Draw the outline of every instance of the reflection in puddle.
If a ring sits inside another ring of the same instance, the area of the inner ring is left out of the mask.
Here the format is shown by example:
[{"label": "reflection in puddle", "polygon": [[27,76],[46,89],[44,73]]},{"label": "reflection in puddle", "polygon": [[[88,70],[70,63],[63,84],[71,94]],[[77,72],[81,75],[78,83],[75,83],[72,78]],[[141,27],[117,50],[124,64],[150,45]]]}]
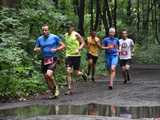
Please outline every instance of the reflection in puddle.
[{"label": "reflection in puddle", "polygon": [[130,111],[129,112],[129,107],[124,107],[120,109],[120,117],[126,118],[130,118],[128,119],[132,118],[132,115]]},{"label": "reflection in puddle", "polygon": [[158,107],[120,107],[112,105],[112,106],[107,105],[103,105],[91,103],[92,104],[82,105],[42,105],[37,105],[26,107],[16,108],[12,109],[0,110],[0,119],[22,119],[32,117],[40,116],[55,115],[95,115],[100,116],[117,117],[130,118],[134,119],[141,118],[156,118],[160,116],[160,106]]}]

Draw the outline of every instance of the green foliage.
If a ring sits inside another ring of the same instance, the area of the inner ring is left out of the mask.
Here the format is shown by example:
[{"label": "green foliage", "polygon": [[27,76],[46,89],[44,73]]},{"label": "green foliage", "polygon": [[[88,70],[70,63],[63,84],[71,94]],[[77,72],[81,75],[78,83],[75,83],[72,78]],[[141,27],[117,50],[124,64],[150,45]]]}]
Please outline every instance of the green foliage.
[{"label": "green foliage", "polygon": [[149,64],[159,64],[160,62],[160,46],[158,45],[156,45],[152,44],[147,47],[149,48],[144,48],[139,46],[138,44],[136,47],[135,58],[138,63]]},{"label": "green foliage", "polygon": [[[50,28],[50,32],[62,36],[64,35],[66,22],[71,21],[77,25],[78,24],[77,5],[78,0],[63,0],[59,1],[57,8],[52,0],[20,0],[17,8],[13,9],[9,8],[1,8],[0,13],[0,76],[0,97],[18,97],[32,95],[39,92],[44,91],[48,88],[42,79],[40,72],[40,55],[36,56],[33,52],[34,43],[36,38],[41,34],[41,26],[44,24],[48,24]],[[143,5],[146,10],[142,10],[142,8],[137,9],[137,5],[136,1],[132,2],[131,13],[129,17],[127,14],[128,1],[120,0],[117,3],[117,25],[118,31],[124,28],[127,28],[133,37],[132,38],[137,42],[135,56],[137,61],[140,63],[155,64],[160,64],[160,47],[157,45],[155,45],[155,33],[153,29],[154,24],[149,26],[150,33],[149,31],[147,35],[145,29],[143,31],[143,23],[142,18],[146,18],[147,10],[148,9],[147,4]],[[66,72],[64,62],[64,53],[59,53],[60,60],[60,64],[57,65],[57,70],[55,75],[58,83],[64,83],[66,78]],[[84,19],[84,23],[85,37],[89,35],[90,27],[90,13],[89,15],[90,8],[89,1],[86,1],[85,14]],[[101,52],[98,60],[97,67],[97,74],[105,74],[104,57],[104,51],[99,51]],[[81,66],[83,70],[87,70],[87,66],[86,55],[87,51],[83,49],[81,60]],[[97,35],[102,39],[105,35],[105,31],[103,27],[103,22],[100,17],[99,29],[98,27]],[[137,27],[137,19],[138,9],[140,14],[140,28],[139,33],[136,33]],[[113,13],[114,5],[113,1],[109,1],[110,9],[113,17]],[[103,4],[101,4],[100,8],[102,11]],[[93,11],[95,17],[95,8]],[[151,21],[151,14],[150,19]],[[135,39],[138,38],[139,40]]]},{"label": "green foliage", "polygon": [[[6,71],[2,71],[0,72],[2,76],[0,80],[0,96],[3,97],[7,98],[12,97],[23,97],[21,96],[25,97],[31,95],[33,95],[39,92],[44,91],[45,91],[47,87],[46,86],[42,80],[42,76],[38,75],[40,74],[36,72],[32,73],[35,75],[33,76],[23,76],[23,77],[12,72]],[[4,75],[6,74],[10,75],[8,76]]]},{"label": "green foliage", "polygon": [[[37,69],[37,63],[40,64],[38,59],[36,60],[32,51],[34,46],[35,38],[36,36],[40,35],[41,24],[42,25],[46,23],[49,24],[51,33],[55,33],[56,34],[65,32],[64,31],[63,27],[67,19],[67,17],[60,12],[54,8],[52,2],[44,0],[36,0],[32,1],[28,0],[24,0],[19,3],[19,8],[17,9],[2,8],[0,12],[0,59],[0,72],[1,76],[0,81],[0,96],[7,97],[15,97],[26,96],[34,94],[42,91],[47,89],[46,84],[42,81],[42,77],[39,72],[40,71],[39,66]],[[56,73],[56,77],[58,81],[63,82],[64,80],[64,76],[62,76],[62,73]],[[62,69],[63,67],[60,66],[61,72],[66,73]],[[34,60],[34,65],[33,63]]]}]

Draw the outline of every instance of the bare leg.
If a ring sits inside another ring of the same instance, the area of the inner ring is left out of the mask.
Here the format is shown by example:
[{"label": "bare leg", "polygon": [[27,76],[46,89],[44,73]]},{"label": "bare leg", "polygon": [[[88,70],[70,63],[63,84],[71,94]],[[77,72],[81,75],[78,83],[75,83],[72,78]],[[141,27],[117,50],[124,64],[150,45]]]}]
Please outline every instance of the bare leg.
[{"label": "bare leg", "polygon": [[69,95],[73,92],[71,92],[72,88],[72,68],[71,67],[67,67],[67,78],[68,90],[65,94],[65,95]]},{"label": "bare leg", "polygon": [[130,68],[130,65],[127,64],[125,67],[126,67],[126,72],[127,80],[129,81],[130,80],[130,76],[129,72]]},{"label": "bare leg", "polygon": [[124,84],[128,83],[127,82],[126,74],[126,70],[125,66],[122,66],[122,75],[124,80]]},{"label": "bare leg", "polygon": [[109,89],[112,89],[113,87],[113,82],[115,78],[116,74],[116,65],[112,65],[111,67],[111,71],[109,72],[111,72],[110,77]]},{"label": "bare leg", "polygon": [[95,74],[96,64],[92,64],[92,81],[95,81],[95,77],[94,79]]},{"label": "bare leg", "polygon": [[47,75],[48,81],[47,79],[48,87],[51,91],[56,98],[59,94],[58,88],[55,80],[53,75],[53,71],[51,70],[47,70],[46,77]]},{"label": "bare leg", "polygon": [[79,70],[75,70],[77,76],[82,76],[83,80],[86,81],[87,81],[87,75],[83,72],[82,72]]},{"label": "bare leg", "polygon": [[91,69],[92,65],[92,59],[89,59],[88,62],[88,70],[87,74],[89,77]]},{"label": "bare leg", "polygon": [[56,83],[53,76],[53,71],[51,70],[47,70],[47,75],[49,78],[49,82],[52,87],[55,87],[56,85]]}]

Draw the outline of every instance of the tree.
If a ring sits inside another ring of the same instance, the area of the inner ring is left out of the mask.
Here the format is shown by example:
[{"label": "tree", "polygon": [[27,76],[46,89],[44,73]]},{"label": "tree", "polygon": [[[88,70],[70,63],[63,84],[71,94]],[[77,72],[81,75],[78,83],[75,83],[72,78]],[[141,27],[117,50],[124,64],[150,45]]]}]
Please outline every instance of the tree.
[{"label": "tree", "polygon": [[95,21],[94,30],[97,30],[99,24],[100,18],[101,9],[100,6],[100,1],[98,0],[96,0],[96,17]]},{"label": "tree", "polygon": [[128,24],[129,26],[132,22],[131,13],[132,13],[131,9],[132,5],[132,1],[130,0],[128,0],[127,12],[128,20]]},{"label": "tree", "polygon": [[94,18],[93,11],[93,0],[90,0],[90,16],[91,14],[90,23],[90,31],[93,31],[93,27],[94,21],[93,16]]},{"label": "tree", "polygon": [[108,0],[104,0],[104,4],[106,8],[107,15],[108,17],[109,27],[112,27],[112,18],[109,6]]},{"label": "tree", "polygon": [[80,0],[78,12],[79,19],[78,28],[81,35],[84,36],[84,27],[83,29],[84,21],[84,10],[85,4],[85,0]]},{"label": "tree", "polygon": [[114,19],[114,26],[116,30],[117,27],[117,0],[114,0],[114,16],[113,21]]},{"label": "tree", "polygon": [[140,0],[137,0],[137,31],[139,35],[140,25]]},{"label": "tree", "polygon": [[[106,5],[104,3],[103,6],[102,14],[101,17],[102,15],[103,25],[105,29],[105,33],[107,36],[108,32],[108,23],[106,13]],[[104,1],[105,1],[106,0],[104,0]]]}]

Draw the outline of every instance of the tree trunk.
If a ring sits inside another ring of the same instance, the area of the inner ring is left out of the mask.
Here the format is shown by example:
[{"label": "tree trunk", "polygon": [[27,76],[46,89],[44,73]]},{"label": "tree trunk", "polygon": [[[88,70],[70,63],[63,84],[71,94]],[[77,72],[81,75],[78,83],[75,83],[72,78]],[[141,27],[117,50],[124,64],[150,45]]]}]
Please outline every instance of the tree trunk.
[{"label": "tree trunk", "polygon": [[128,24],[129,26],[132,22],[131,15],[132,12],[131,11],[132,4],[131,0],[128,0],[127,15],[128,17]]},{"label": "tree trunk", "polygon": [[108,20],[109,24],[109,27],[112,27],[112,18],[111,13],[109,7],[108,0],[104,0],[105,10],[106,10],[105,13],[107,11]]},{"label": "tree trunk", "polygon": [[154,8],[155,12],[155,34],[157,43],[160,45],[160,39],[159,41],[158,30],[159,32],[158,28],[158,24],[157,15],[157,10],[158,6],[155,2],[154,4],[155,10]]},{"label": "tree trunk", "polygon": [[84,10],[85,4],[85,0],[80,0],[78,13],[79,15],[79,22],[78,26],[79,32],[83,37],[84,35],[84,27],[83,29],[84,21]]},{"label": "tree trunk", "polygon": [[[158,27],[157,30],[159,38],[160,38],[160,4],[159,3],[158,12],[159,10],[158,15],[159,17],[156,19],[158,19],[157,26]],[[160,42],[160,39],[159,40]]]},{"label": "tree trunk", "polygon": [[79,10],[79,0],[73,0],[73,2],[72,2],[75,15],[78,15],[79,17],[79,12],[78,14]]},{"label": "tree trunk", "polygon": [[114,26],[116,30],[117,27],[117,0],[114,0]]},{"label": "tree trunk", "polygon": [[[101,17],[102,15],[102,18],[105,30],[107,36],[108,34],[108,25],[106,13],[106,6],[107,5],[103,4],[103,11]],[[105,0],[104,1],[105,3]]]},{"label": "tree trunk", "polygon": [[140,29],[140,0],[137,0],[137,31],[139,35]]},{"label": "tree trunk", "polygon": [[93,0],[90,0],[90,16],[91,14],[90,23],[90,31],[93,31],[93,22],[94,24],[93,20],[94,22],[93,17]]},{"label": "tree trunk", "polygon": [[99,0],[96,0],[96,18],[94,28],[94,30],[97,30],[98,28],[100,18],[99,18],[101,10],[100,9],[100,4]]},{"label": "tree trunk", "polygon": [[147,36],[146,41],[146,47],[148,47],[148,40],[149,42],[148,36],[149,30],[149,26],[150,18],[149,20],[150,16],[150,0],[147,1],[147,7],[148,5],[147,9],[148,7],[147,11],[146,22],[145,28],[145,32]]}]

